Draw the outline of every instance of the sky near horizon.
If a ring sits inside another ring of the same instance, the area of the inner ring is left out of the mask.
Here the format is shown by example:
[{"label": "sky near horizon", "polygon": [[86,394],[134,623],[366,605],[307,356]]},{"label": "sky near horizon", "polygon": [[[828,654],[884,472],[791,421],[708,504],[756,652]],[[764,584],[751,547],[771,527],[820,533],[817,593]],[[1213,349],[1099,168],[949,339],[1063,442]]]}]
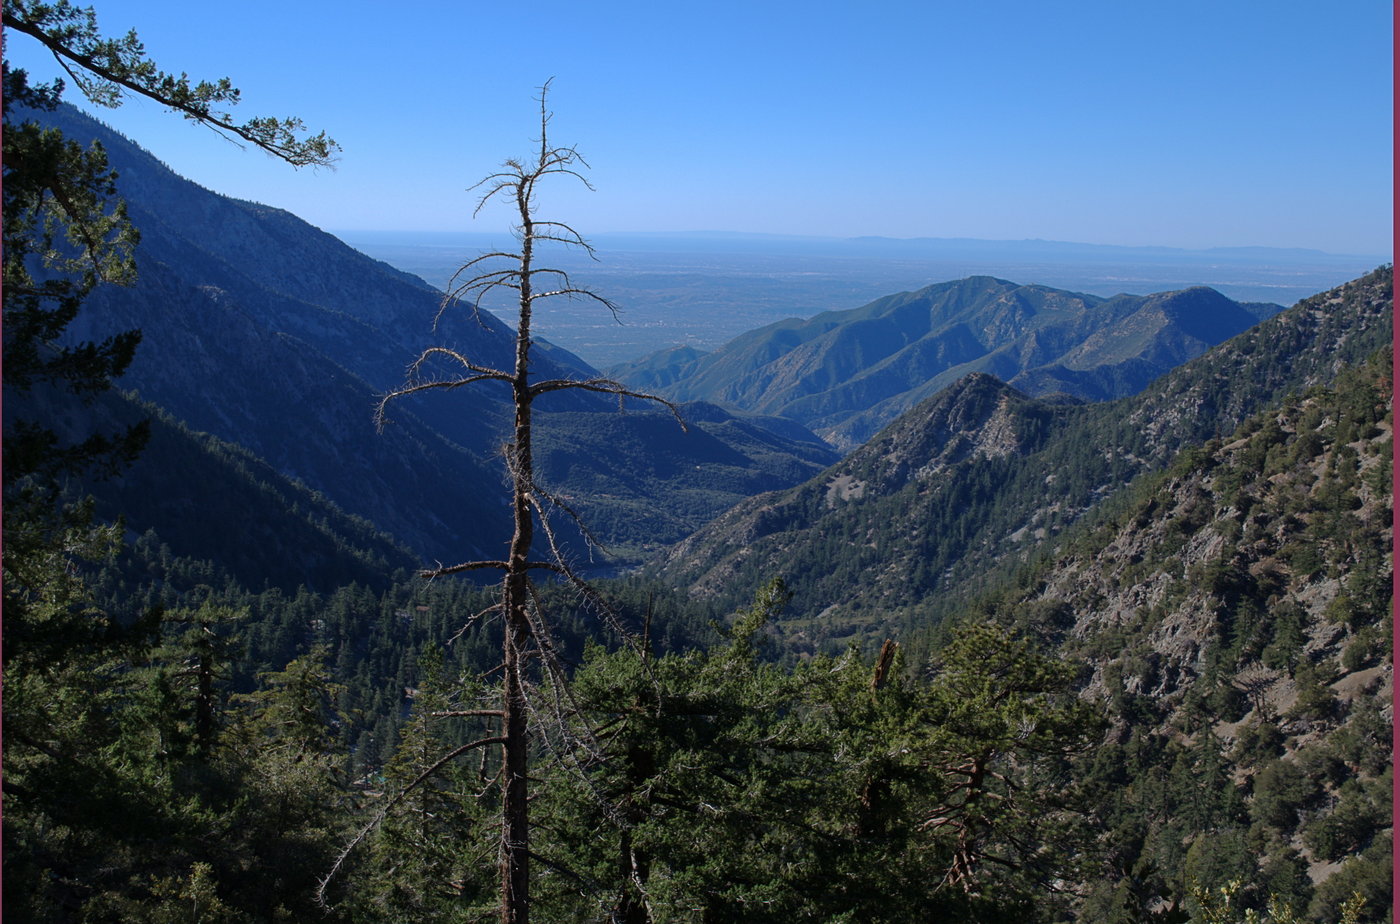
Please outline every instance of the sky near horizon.
[{"label": "sky near horizon", "polygon": [[[1108,2],[852,2],[566,3],[541,0],[512,8],[461,0],[408,0],[396,7],[357,0],[253,0],[195,8],[185,0],[95,0],[99,25],[110,36],[135,28],[159,67],[203,80],[227,76],[243,91],[235,116],[296,115],[343,146],[336,169],[294,169],[139,100],[112,111],[86,105],[72,86],[65,97],[142,144],[180,173],[218,192],[282,207],[327,230],[494,231],[511,220],[502,209],[471,219],[477,196],[466,189],[510,156],[527,156],[538,133],[537,88],[550,77],[551,142],[578,146],[596,192],[562,181],[542,193],[542,216],[566,220],[583,232],[708,230],[829,236],[1031,238],[1122,245],[1307,247],[1337,253],[1386,256],[1392,252],[1393,167],[1392,3],[1379,0]],[[6,58],[43,80],[60,74],[52,59],[24,34],[6,34]]]}]

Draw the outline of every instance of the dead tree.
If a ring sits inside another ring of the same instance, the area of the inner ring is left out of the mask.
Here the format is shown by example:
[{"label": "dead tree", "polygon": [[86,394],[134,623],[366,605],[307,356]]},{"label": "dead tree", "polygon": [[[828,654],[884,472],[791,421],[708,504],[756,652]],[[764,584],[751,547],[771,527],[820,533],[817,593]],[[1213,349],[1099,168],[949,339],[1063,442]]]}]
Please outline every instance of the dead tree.
[{"label": "dead tree", "polygon": [[[466,302],[474,312],[483,300],[504,289],[518,310],[513,369],[486,367],[449,348],[431,347],[410,366],[407,383],[382,399],[377,417],[382,425],[388,403],[419,392],[456,388],[481,382],[499,382],[510,388],[514,411],[512,438],[503,449],[512,492],[513,532],[505,560],[474,561],[422,571],[426,578],[485,569],[501,570],[504,575],[497,607],[504,620],[501,703],[499,712],[488,713],[500,720],[499,734],[472,744],[501,746],[502,827],[499,861],[502,924],[526,924],[529,918],[530,821],[528,811],[529,701],[531,661],[551,656],[550,634],[539,613],[531,580],[532,571],[545,571],[573,584],[590,600],[597,597],[566,562],[547,514],[558,509],[578,523],[572,510],[537,483],[532,452],[532,407],[541,394],[572,389],[660,402],[680,418],[674,406],[658,397],[632,391],[610,379],[550,379],[533,382],[530,371],[533,321],[537,304],[551,298],[587,299],[616,314],[616,306],[607,299],[573,282],[565,271],[537,264],[539,246],[550,243],[579,248],[592,255],[594,250],[570,225],[536,217],[536,190],[545,178],[560,175],[572,177],[593,188],[578,170],[588,165],[574,147],[552,147],[548,140],[547,81],[540,93],[540,132],[538,153],[531,159],[512,159],[472,188],[484,190],[473,215],[494,199],[508,200],[519,214],[514,230],[519,250],[487,253],[468,262],[454,274],[438,315]],[[429,372],[445,364],[454,374],[444,376]],[[544,557],[531,557],[540,543],[548,549]]]}]

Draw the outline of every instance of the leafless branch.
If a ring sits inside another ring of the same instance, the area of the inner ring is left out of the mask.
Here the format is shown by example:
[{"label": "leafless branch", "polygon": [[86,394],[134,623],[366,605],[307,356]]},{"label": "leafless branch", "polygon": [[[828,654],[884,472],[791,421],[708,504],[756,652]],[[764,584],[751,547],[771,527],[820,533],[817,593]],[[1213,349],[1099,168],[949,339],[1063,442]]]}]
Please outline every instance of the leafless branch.
[{"label": "leafless branch", "polygon": [[[548,175],[569,175],[579,180],[591,191],[595,190],[590,181],[580,173],[572,169],[560,166],[539,171],[531,179],[532,183]],[[576,160],[587,167],[587,163],[575,149],[557,149],[559,156],[552,162],[560,164],[570,163]]]},{"label": "leafless branch", "polygon": [[489,613],[498,612],[502,609],[502,603],[498,602],[477,613],[473,614],[453,635],[447,642],[448,645],[454,644],[477,620]]},{"label": "leafless branch", "polygon": [[421,392],[440,389],[454,389],[479,381],[499,378],[499,376],[483,374],[455,380],[437,381],[418,384],[394,391],[384,395],[376,408],[374,419],[377,429],[382,432],[390,421],[387,412],[387,406],[393,400]]},{"label": "leafless branch", "polygon": [[487,569],[508,570],[509,564],[504,561],[496,560],[494,561],[477,561],[462,563],[457,565],[427,569],[423,569],[418,572],[421,577],[432,578],[474,570],[483,570]]},{"label": "leafless branch", "polygon": [[650,393],[634,391],[613,380],[604,379],[576,380],[559,379],[540,382],[532,386],[533,397],[551,391],[570,389],[580,389],[618,396],[620,408],[623,398],[630,398],[654,402],[665,406],[673,415],[684,432],[688,432],[688,427],[680,411],[679,406],[667,399]]},{"label": "leafless branch", "polygon": [[562,555],[554,539],[552,529],[549,525],[548,512],[539,504],[537,497],[543,496],[552,506],[562,510],[580,532],[589,547],[606,551],[605,547],[588,528],[578,513],[569,505],[556,495],[539,486],[535,481],[532,485],[532,503],[547,531],[551,552],[557,560],[562,561]]},{"label": "leafless branch", "polygon": [[520,292],[522,287],[519,283],[512,283],[503,278],[488,281],[483,278],[479,278],[461,286],[446,295],[441,303],[433,321],[434,330],[436,329],[443,315],[449,307],[471,296],[473,316],[484,328],[485,322],[481,320],[479,302],[485,295],[496,289],[501,288]]},{"label": "leafless branch", "polygon": [[319,882],[315,897],[318,904],[325,906],[325,890],[350,854],[383,820],[387,814],[420,785],[438,772],[441,768],[454,759],[470,750],[495,744],[504,744],[504,739],[498,735],[475,740],[459,747],[445,755],[424,771],[377,812],[370,822],[366,824],[344,848],[325,877]]},{"label": "leafless branch", "polygon": [[408,375],[411,380],[418,375],[422,368],[430,358],[440,355],[446,356],[454,360],[470,371],[486,377],[509,381],[510,377],[508,373],[474,363],[456,351],[448,348],[440,347],[429,347],[408,367]]},{"label": "leafless branch", "polygon": [[531,292],[527,299],[532,302],[537,300],[563,296],[571,298],[584,298],[593,300],[603,305],[617,318],[618,314],[618,307],[612,301],[585,288],[573,287],[568,287],[560,289],[548,290],[540,292]]}]

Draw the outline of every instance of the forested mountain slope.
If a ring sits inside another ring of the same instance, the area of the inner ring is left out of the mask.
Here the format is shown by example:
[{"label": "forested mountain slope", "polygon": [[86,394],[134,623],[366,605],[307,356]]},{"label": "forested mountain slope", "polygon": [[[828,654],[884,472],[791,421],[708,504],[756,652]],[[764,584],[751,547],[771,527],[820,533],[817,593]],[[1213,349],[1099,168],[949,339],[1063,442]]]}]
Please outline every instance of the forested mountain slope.
[{"label": "forested mountain slope", "polygon": [[[74,338],[99,338],[113,331],[140,329],[143,339],[131,368],[120,381],[191,427],[243,447],[284,474],[298,478],[353,514],[364,517],[418,551],[484,552],[480,533],[497,535],[505,520],[477,487],[496,478],[485,458],[504,402],[498,394],[483,394],[470,414],[429,422],[421,415],[400,413],[391,432],[376,434],[371,414],[378,394],[402,381],[404,365],[429,341],[439,295],[420,281],[367,258],[286,212],[215,194],[177,176],[136,145],[66,107],[39,117],[60,126],[69,137],[100,139],[119,177],[118,188],[142,237],[137,253],[138,281],[133,287],[100,286],[68,332]],[[509,330],[485,314],[482,323],[455,321],[442,340],[486,361],[509,356]]]},{"label": "forested mountain slope", "polygon": [[1073,530],[1055,551],[979,609],[977,619],[996,618],[1086,668],[1080,682],[1086,698],[1108,705],[1112,724],[1102,744],[1078,760],[1073,775],[1091,788],[1108,861],[1089,885],[1081,919],[1112,924],[1143,920],[1152,909],[1181,908],[1190,882],[1212,890],[1233,881],[1242,885],[1236,900],[1261,908],[1269,896],[1310,913],[1307,920],[1338,921],[1342,903],[1356,893],[1365,899],[1365,920],[1383,920],[1390,903],[1392,664],[1390,614],[1393,535],[1391,368],[1388,347],[1321,386],[1250,418],[1240,429],[1180,455],[1165,474],[1145,476],[1099,515],[1097,526]]},{"label": "forested mountain slope", "polygon": [[92,431],[110,432],[145,420],[151,433],[146,448],[134,461],[106,477],[75,479],[70,490],[90,489],[96,502],[94,512],[100,522],[121,522],[128,537],[143,536],[168,548],[208,569],[204,584],[219,584],[228,579],[250,588],[273,586],[293,592],[301,585],[323,593],[350,582],[382,587],[416,567],[419,560],[403,545],[365,519],[351,516],[305,484],[288,478],[243,448],[205,433],[196,433],[154,405],[114,391],[100,396],[75,413],[73,398],[42,387],[28,394],[27,407],[53,425],[59,438],[71,442]]},{"label": "forested mountain slope", "polygon": [[893,294],[860,308],[779,322],[738,337],[711,353],[697,354],[691,347],[665,352],[613,370],[626,382],[682,400],[705,400],[801,421],[844,452],[855,448],[902,412],[973,371],[991,374],[1034,395],[1063,393],[1095,402],[1132,394],[1163,373],[1281,309],[1277,305],[1239,304],[1206,287],[1144,296],[1120,295],[1104,298],[982,276],[929,286],[919,291]]},{"label": "forested mountain slope", "polygon": [[[73,137],[100,139],[119,175],[118,188],[142,237],[137,253],[139,280],[132,286],[98,288],[67,333],[76,341],[139,328],[144,338],[120,383],[189,427],[238,446],[414,551],[421,561],[496,557],[510,531],[497,494],[502,475],[498,451],[509,416],[508,391],[491,382],[444,397],[397,403],[381,433],[372,417],[379,396],[403,383],[406,366],[428,345],[448,346],[478,363],[509,368],[514,333],[488,312],[458,308],[433,323],[442,296],[419,279],[368,258],[285,211],[218,195],[177,176],[131,142],[69,108],[35,115]],[[815,438],[783,423],[730,424],[734,415],[705,412],[688,435],[672,420],[666,453],[674,459],[663,478],[640,479],[622,464],[590,471],[575,485],[570,472],[588,468],[552,463],[542,468],[549,487],[560,495],[589,495],[594,530],[605,544],[633,556],[688,533],[747,494],[801,481],[835,459]],[[599,424],[590,415],[617,415],[616,401],[570,391],[541,398],[537,431],[562,457],[636,456],[641,443],[619,431],[653,428],[652,418]],[[598,374],[566,351],[543,342],[533,372],[539,378],[591,378]],[[193,505],[201,488],[175,478],[158,498],[124,497],[134,521],[159,518],[142,503]],[[245,541],[274,524],[204,523],[204,528],[251,528]],[[75,401],[61,413],[79,416],[95,412]],[[714,468],[715,440],[722,444],[726,463]],[[21,398],[7,399],[7,410],[20,412]],[[673,507],[671,494],[686,496],[682,510]]]},{"label": "forested mountain slope", "polygon": [[[571,701],[603,751],[582,764],[542,760],[534,846],[553,863],[536,874],[537,912],[549,919],[592,919],[644,893],[651,921],[689,921],[698,907],[717,920],[833,920],[1069,923],[1186,920],[1188,891],[1238,882],[1251,908],[1272,897],[1329,924],[1354,892],[1365,900],[1356,922],[1385,922],[1389,891],[1387,662],[1389,381],[1385,353],[1308,395],[1291,398],[1137,484],[999,595],[889,657],[764,658],[765,621],[781,615],[782,593],[770,586],[709,647],[579,649],[596,622],[546,588],[544,605],[577,667]],[[187,907],[192,895],[226,903],[233,921],[312,913],[312,890],[356,832],[367,832],[316,913],[333,922],[424,920],[466,909],[489,916],[494,878],[493,800],[479,795],[495,769],[474,759],[451,762],[410,800],[390,801],[430,764],[481,734],[453,711],[481,706],[469,677],[497,662],[486,594],[451,580],[400,585],[381,595],[353,585],[325,595],[225,590],[216,598],[233,616],[216,627],[230,661],[238,639],[274,666],[250,694],[235,696],[219,681],[219,733],[208,752],[191,748],[193,684],[164,686],[200,639],[198,613],[183,612],[150,664],[105,678],[102,703],[123,721],[121,736],[96,722],[102,757],[119,771],[63,800],[72,837],[49,841],[31,813],[6,829],[29,850],[11,853],[13,891],[31,907],[50,908],[63,898],[89,915]],[[969,424],[1015,398],[986,378],[945,401],[940,420]],[[658,642],[669,633],[673,602],[633,585],[622,608]],[[28,752],[19,781],[93,779]],[[67,722],[53,734],[65,748],[76,734]],[[949,454],[993,450],[993,439]]]},{"label": "forested mountain slope", "polygon": [[725,601],[740,599],[773,575],[788,579],[794,591],[792,628],[812,644],[866,629],[877,634],[935,618],[977,588],[997,562],[1026,554],[1139,474],[1162,467],[1180,450],[1233,430],[1246,417],[1296,391],[1331,380],[1339,367],[1359,361],[1390,340],[1392,327],[1391,272],[1388,267],[1295,306],[1163,376],[1140,394],[1113,402],[1073,406],[1046,404],[980,375],[969,378],[907,413],[862,448],[800,487],[762,496],[741,504],[674,548],[658,565],[659,574],[676,586]]}]

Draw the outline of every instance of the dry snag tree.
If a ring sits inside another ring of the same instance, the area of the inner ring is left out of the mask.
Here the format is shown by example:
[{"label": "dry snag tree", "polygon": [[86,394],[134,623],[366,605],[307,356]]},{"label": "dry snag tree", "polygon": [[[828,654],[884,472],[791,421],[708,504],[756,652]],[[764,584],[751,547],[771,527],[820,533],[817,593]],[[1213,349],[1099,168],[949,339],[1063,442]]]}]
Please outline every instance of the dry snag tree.
[{"label": "dry snag tree", "polygon": [[[542,620],[530,575],[541,570],[570,583],[596,603],[596,594],[567,564],[547,514],[557,509],[578,522],[572,510],[537,483],[532,453],[532,406],[545,393],[575,389],[660,402],[676,413],[676,408],[659,397],[632,391],[609,379],[549,379],[533,382],[530,368],[534,311],[543,300],[558,298],[591,300],[616,314],[616,306],[602,296],[573,283],[566,271],[537,264],[540,245],[551,243],[579,248],[592,255],[594,250],[570,225],[536,217],[536,189],[544,179],[559,175],[572,177],[592,188],[578,170],[588,165],[573,147],[552,147],[548,140],[547,81],[540,93],[540,132],[538,152],[532,159],[512,160],[472,188],[484,190],[473,215],[493,200],[506,200],[518,211],[517,252],[496,251],[470,260],[454,274],[438,315],[464,302],[475,312],[484,299],[504,289],[518,312],[513,369],[488,368],[445,346],[426,349],[410,367],[406,385],[384,397],[378,409],[381,425],[389,402],[425,391],[456,388],[481,382],[499,382],[510,388],[514,410],[512,438],[503,449],[511,488],[514,529],[505,560],[471,561],[421,572],[428,578],[486,569],[503,571],[500,600],[495,607],[504,620],[500,709],[472,711],[471,715],[499,721],[498,733],[459,747],[426,771],[408,790],[450,760],[474,748],[501,746],[502,821],[499,859],[501,920],[507,924],[525,924],[529,916],[529,817],[528,812],[529,698],[532,664],[540,660],[554,668],[549,628]],[[428,372],[445,364],[454,371],[446,376]],[[538,545],[545,546],[546,555],[532,558]]]}]

